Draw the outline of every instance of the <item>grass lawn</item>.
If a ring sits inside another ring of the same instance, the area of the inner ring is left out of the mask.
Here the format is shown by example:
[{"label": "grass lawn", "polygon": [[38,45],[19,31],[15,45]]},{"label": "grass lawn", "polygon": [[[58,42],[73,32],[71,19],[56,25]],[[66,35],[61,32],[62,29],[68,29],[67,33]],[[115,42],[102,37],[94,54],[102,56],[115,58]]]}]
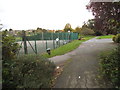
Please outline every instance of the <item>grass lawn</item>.
[{"label": "grass lawn", "polygon": [[41,54],[43,55],[43,56],[48,58],[59,55],[62,55],[75,49],[83,42],[88,40],[96,36],[84,36],[83,40],[75,40],[65,45],[61,46],[58,48],[51,50],[51,55],[49,55],[46,53]]},{"label": "grass lawn", "polygon": [[104,35],[106,36],[100,36],[96,38],[98,39],[109,39],[113,37],[115,35]]}]

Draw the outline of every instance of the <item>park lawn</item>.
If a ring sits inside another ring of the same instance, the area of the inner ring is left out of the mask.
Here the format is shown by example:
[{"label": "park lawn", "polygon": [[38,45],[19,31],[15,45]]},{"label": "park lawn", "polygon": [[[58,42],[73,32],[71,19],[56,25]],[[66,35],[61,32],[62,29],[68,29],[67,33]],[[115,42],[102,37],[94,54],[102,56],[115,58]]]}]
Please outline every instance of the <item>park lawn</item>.
[{"label": "park lawn", "polygon": [[98,39],[109,39],[113,37],[115,35],[104,35],[106,36],[100,36],[96,38]]},{"label": "park lawn", "polygon": [[58,48],[51,50],[51,55],[46,54],[48,53],[43,53],[42,56],[49,58],[54,56],[61,55],[62,55],[75,49],[83,42],[88,40],[96,36],[84,36],[83,40],[75,40],[65,45],[61,46]]}]

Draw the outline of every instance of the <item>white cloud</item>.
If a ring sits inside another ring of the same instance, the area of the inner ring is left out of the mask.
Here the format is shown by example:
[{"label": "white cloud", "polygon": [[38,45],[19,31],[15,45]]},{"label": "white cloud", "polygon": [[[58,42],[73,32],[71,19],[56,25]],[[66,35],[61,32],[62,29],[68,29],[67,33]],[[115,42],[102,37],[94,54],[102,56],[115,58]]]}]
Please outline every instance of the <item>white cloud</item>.
[{"label": "white cloud", "polygon": [[70,23],[74,29],[76,26],[80,26],[82,25],[84,21],[86,21],[91,18],[93,18],[92,14],[87,11],[85,5],[88,4],[89,0],[1,0],[0,10],[0,18],[5,26],[4,28],[21,29],[30,29],[39,27],[49,29],[63,29],[66,23]]}]

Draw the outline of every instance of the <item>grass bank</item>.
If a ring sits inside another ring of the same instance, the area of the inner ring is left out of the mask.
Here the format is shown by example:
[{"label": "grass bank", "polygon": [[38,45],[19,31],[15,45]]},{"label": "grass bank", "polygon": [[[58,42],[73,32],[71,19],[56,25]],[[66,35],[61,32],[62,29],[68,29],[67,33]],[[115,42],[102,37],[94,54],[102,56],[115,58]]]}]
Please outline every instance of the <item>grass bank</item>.
[{"label": "grass bank", "polygon": [[114,35],[104,35],[106,36],[100,36],[96,38],[98,39],[108,39],[113,38]]},{"label": "grass bank", "polygon": [[51,55],[49,55],[46,53],[42,54],[43,56],[48,58],[59,55],[62,55],[75,49],[83,42],[88,40],[96,36],[83,36],[85,37],[81,40],[75,40],[65,45],[61,46],[58,48],[51,50]]}]

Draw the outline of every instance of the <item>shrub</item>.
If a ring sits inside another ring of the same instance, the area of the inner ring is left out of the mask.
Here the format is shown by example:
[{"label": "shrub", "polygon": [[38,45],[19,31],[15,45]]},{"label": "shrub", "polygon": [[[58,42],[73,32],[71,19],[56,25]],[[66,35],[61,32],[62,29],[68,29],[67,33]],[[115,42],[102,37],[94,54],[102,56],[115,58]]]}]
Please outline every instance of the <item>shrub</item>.
[{"label": "shrub", "polygon": [[112,40],[115,42],[116,36],[113,36]]},{"label": "shrub", "polygon": [[19,49],[19,44],[17,43],[15,43],[15,38],[7,33],[6,31],[3,31],[2,36],[2,58],[5,62],[5,60],[9,60],[15,58],[15,56]]},{"label": "shrub", "polygon": [[105,52],[101,54],[100,59],[100,70],[103,76],[104,77],[110,81],[112,82],[114,87],[119,87],[120,89],[120,81],[119,83],[120,77],[119,79],[120,71],[119,72],[120,64],[120,45],[119,47],[112,51]]},{"label": "shrub", "polygon": [[2,31],[2,42],[1,40],[2,44],[2,85],[8,87],[15,87],[15,85],[13,81],[11,80],[13,80],[12,77],[11,71],[12,67],[11,69],[12,66],[12,62],[13,64],[12,59],[14,59],[16,55],[16,54],[19,49],[19,45],[16,43],[15,42],[15,38],[13,36],[9,35],[7,31]]},{"label": "shrub", "polygon": [[103,35],[101,32],[94,30],[96,36],[100,36]]},{"label": "shrub", "polygon": [[82,28],[81,33],[83,35],[93,35],[95,33],[92,29],[86,28]]},{"label": "shrub", "polygon": [[13,60],[13,63],[11,67],[12,69],[11,71],[14,84],[15,84],[16,88],[50,88],[53,75],[54,69],[55,69],[55,65],[51,62],[44,58],[38,55],[22,55],[24,56],[19,56],[17,59]]},{"label": "shrub", "polygon": [[120,34],[117,34],[117,35],[113,37],[113,41],[117,43],[120,43]]},{"label": "shrub", "polygon": [[115,41],[116,39],[116,43],[120,43],[120,34],[117,34],[116,37]]}]

